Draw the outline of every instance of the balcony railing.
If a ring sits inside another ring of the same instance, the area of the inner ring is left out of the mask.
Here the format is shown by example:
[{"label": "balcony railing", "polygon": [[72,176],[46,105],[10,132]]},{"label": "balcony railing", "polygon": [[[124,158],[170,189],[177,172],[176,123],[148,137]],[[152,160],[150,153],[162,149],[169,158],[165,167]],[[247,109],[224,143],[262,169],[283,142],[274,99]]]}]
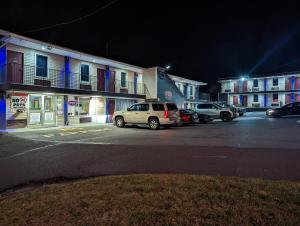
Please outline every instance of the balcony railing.
[{"label": "balcony railing", "polygon": [[[86,76],[81,76],[80,73],[66,72],[64,70],[48,69],[41,68],[34,66],[15,64],[17,63],[12,63],[3,66],[0,70],[0,84],[14,84],[46,87],[63,88],[75,90],[83,90],[98,91],[112,93],[136,94],[141,95],[146,95],[148,91],[144,83],[140,83],[129,81],[122,81],[111,78],[108,82],[104,77],[101,79],[97,76],[92,75]],[[86,81],[81,81],[83,77]]]}]

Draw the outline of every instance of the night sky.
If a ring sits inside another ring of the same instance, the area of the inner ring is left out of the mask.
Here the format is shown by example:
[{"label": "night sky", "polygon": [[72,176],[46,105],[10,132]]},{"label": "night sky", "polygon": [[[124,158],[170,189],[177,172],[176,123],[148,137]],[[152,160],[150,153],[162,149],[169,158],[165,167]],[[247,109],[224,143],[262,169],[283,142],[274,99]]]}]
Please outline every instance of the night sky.
[{"label": "night sky", "polygon": [[108,8],[79,22],[43,31],[27,33],[25,31],[70,20],[84,15],[108,3],[110,1],[63,1],[44,1],[34,2],[13,0],[1,2],[0,13],[0,28],[6,30],[55,44],[106,57],[106,42],[109,42],[109,58],[125,62],[143,67],[172,65],[171,74],[207,82],[211,84],[216,83],[218,77],[231,76],[239,76],[243,74],[282,72],[300,70],[300,1],[264,1],[151,1],[142,0],[138,1],[120,0]]}]

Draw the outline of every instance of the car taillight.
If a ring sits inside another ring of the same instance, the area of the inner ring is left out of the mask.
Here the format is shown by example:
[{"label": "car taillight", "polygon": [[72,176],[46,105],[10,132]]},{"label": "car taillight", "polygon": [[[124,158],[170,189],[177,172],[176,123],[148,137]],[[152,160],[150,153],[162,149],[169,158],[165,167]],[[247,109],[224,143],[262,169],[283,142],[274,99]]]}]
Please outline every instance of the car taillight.
[{"label": "car taillight", "polygon": [[169,118],[169,112],[165,110],[164,112],[164,116],[165,118]]}]

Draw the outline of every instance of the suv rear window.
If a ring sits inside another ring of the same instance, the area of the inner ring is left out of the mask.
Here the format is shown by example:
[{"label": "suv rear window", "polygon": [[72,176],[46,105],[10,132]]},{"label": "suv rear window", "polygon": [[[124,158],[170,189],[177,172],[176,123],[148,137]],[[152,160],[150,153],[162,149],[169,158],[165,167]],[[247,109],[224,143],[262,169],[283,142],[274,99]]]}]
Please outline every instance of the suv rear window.
[{"label": "suv rear window", "polygon": [[154,111],[164,111],[165,109],[164,110],[164,105],[162,104],[152,104],[152,107]]},{"label": "suv rear window", "polygon": [[177,111],[178,109],[176,105],[171,103],[168,103],[166,104],[168,111]]}]

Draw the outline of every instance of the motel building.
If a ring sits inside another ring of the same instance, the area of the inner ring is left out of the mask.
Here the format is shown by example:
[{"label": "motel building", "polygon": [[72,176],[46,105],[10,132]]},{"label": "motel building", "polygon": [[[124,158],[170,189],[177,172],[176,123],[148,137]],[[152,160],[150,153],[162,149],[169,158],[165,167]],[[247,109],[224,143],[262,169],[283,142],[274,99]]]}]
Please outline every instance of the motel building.
[{"label": "motel building", "polygon": [[[159,67],[147,69],[65,48],[4,31],[0,29],[0,130],[20,128],[36,128],[58,126],[75,126],[84,123],[98,124],[112,122],[113,111],[123,110],[138,102],[144,101],[145,99],[156,98],[162,101],[174,101],[180,108],[198,101],[197,86],[202,83],[183,79],[187,92],[178,85],[179,77],[173,77],[168,75]],[[184,92],[190,94],[185,98]],[[191,83],[189,89],[187,83]]]},{"label": "motel building", "polygon": [[147,96],[147,88],[143,80],[143,68],[138,67],[65,48],[31,39],[4,31],[0,31],[0,123],[1,129],[18,128],[22,128],[26,127],[33,128],[66,125],[77,125],[81,123],[106,123],[112,121],[112,115],[115,110],[125,109],[135,102],[144,100]]},{"label": "motel building", "polygon": [[254,75],[249,77],[233,78],[225,78],[218,80],[221,85],[221,92],[219,96],[219,100],[235,105],[240,105],[249,108],[261,108],[280,107],[286,104],[298,101],[300,103],[300,73],[281,73],[283,74]]}]

